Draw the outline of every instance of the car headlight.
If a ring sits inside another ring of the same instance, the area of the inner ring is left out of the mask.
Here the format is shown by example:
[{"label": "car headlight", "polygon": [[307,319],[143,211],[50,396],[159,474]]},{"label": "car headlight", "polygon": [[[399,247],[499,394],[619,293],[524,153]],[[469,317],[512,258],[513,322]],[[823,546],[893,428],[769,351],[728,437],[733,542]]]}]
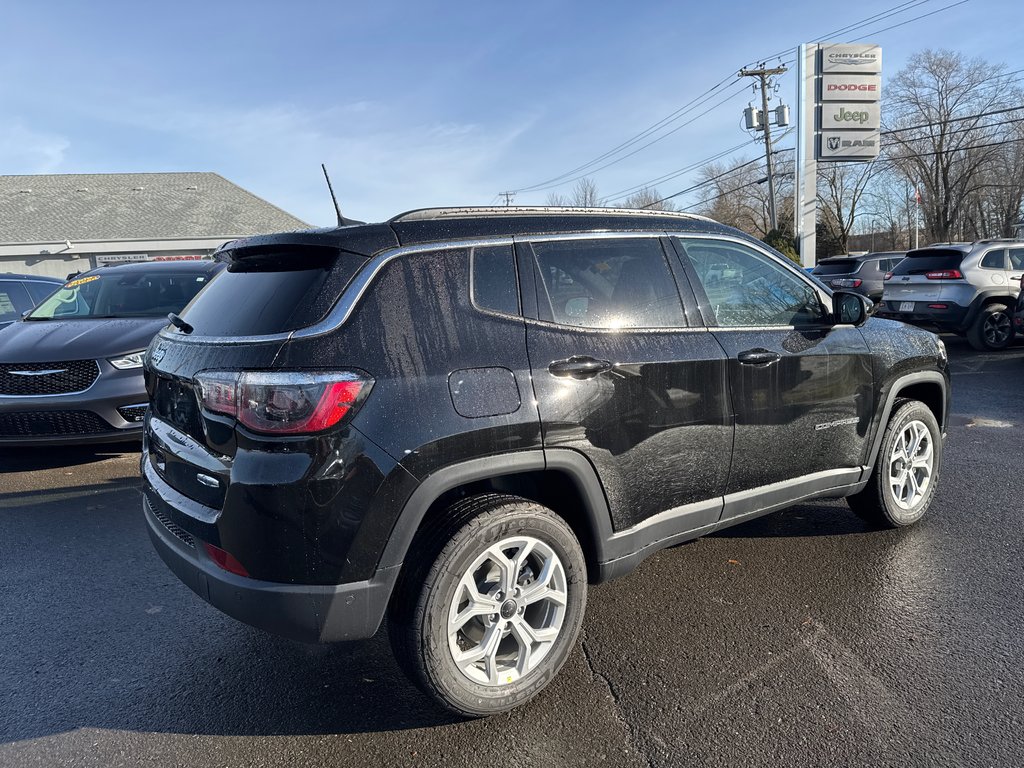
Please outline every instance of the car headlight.
[{"label": "car headlight", "polygon": [[115,368],[122,370],[141,368],[143,364],[143,358],[146,350],[140,350],[140,351],[132,353],[120,357],[108,359]]}]

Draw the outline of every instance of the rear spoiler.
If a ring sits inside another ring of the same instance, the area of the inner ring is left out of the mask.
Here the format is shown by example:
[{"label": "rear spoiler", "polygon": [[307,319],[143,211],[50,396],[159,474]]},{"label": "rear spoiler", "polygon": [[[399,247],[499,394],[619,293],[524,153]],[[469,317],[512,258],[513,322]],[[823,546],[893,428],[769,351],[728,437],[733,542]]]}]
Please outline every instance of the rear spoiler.
[{"label": "rear spoiler", "polygon": [[306,265],[326,266],[344,252],[366,258],[384,249],[398,247],[399,242],[392,228],[386,224],[348,226],[336,228],[297,231],[253,236],[224,242],[212,255],[215,260],[240,267],[244,264],[276,262],[285,268],[300,268]]}]

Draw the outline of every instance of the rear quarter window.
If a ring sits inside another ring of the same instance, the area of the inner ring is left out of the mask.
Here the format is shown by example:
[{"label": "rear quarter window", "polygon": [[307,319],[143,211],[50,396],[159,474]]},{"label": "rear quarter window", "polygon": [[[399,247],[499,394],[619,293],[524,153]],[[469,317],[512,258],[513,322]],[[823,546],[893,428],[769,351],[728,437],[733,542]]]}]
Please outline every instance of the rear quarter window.
[{"label": "rear quarter window", "polygon": [[365,257],[343,253],[331,259],[310,259],[301,254],[278,253],[250,260],[240,259],[216,277],[181,315],[193,327],[195,336],[257,336],[291,331],[312,325],[323,319],[341,296],[349,281],[366,261]]},{"label": "rear quarter window", "polygon": [[965,254],[961,251],[949,249],[924,249],[910,252],[893,270],[893,275],[918,275],[933,271],[956,269],[960,267]]}]

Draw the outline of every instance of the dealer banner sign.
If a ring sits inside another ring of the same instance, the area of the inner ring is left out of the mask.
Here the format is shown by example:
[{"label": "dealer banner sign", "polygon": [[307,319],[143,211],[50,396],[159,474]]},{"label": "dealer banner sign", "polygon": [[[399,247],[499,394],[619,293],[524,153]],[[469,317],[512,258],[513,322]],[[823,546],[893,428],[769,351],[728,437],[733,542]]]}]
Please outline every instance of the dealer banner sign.
[{"label": "dealer banner sign", "polygon": [[881,73],[882,51],[878,45],[821,44],[818,51],[816,78],[815,133],[815,160],[861,162],[873,160],[879,155],[881,139]]}]

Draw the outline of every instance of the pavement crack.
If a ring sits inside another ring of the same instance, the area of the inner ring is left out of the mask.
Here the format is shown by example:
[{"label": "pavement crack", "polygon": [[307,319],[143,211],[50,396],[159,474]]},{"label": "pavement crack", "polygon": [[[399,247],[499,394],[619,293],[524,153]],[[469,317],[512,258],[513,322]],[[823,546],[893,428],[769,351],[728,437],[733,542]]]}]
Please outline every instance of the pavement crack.
[{"label": "pavement crack", "polygon": [[614,717],[620,722],[627,735],[627,746],[641,758],[644,764],[650,768],[654,765],[649,757],[640,745],[636,727],[625,717],[621,707],[619,694],[611,680],[596,669],[587,642],[587,636],[585,628],[581,633],[581,646],[586,665],[593,679],[603,685],[607,690],[612,700]]}]

